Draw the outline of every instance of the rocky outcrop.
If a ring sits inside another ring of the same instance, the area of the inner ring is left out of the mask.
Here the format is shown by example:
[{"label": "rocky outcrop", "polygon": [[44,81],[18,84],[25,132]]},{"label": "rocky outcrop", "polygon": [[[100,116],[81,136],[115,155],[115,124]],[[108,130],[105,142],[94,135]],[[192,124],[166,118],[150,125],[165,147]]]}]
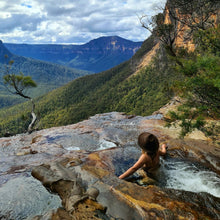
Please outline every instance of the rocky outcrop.
[{"label": "rocky outcrop", "polygon": [[[88,209],[84,208],[89,204],[93,211],[93,216],[103,219],[131,219],[216,219],[220,217],[220,210],[218,206],[220,198],[216,198],[209,195],[171,189],[164,189],[148,182],[145,186],[140,186],[137,181],[131,180],[128,182],[123,180],[119,180],[114,174],[121,164],[118,160],[126,155],[121,148],[105,150],[89,154],[86,160],[79,165],[73,166],[69,166],[69,164],[75,164],[75,158],[66,161],[62,161],[55,166],[47,166],[48,171],[45,174],[45,165],[33,169],[32,174],[37,178],[41,180],[43,184],[50,188],[53,192],[57,192],[61,197],[63,202],[63,206],[70,216],[80,217],[79,213],[82,213]],[[83,191],[82,185],[89,189],[87,191]],[[90,191],[95,194],[95,198],[89,194]],[[51,176],[55,176],[54,180],[51,183]],[[88,213],[86,219],[90,219]],[[70,173],[71,178],[66,174]],[[94,199],[98,199],[99,204]],[[94,202],[91,203],[90,197]],[[101,212],[102,217],[98,216]],[[71,185],[69,181],[73,181]]]},{"label": "rocky outcrop", "polygon": [[[176,133],[164,127],[164,122],[161,115],[155,115],[151,117],[129,116],[122,113],[113,112],[93,116],[89,119],[73,125],[42,130],[28,135],[24,134],[0,139],[1,164],[0,171],[0,197],[5,199],[1,201],[1,207],[7,207],[8,212],[3,215],[11,219],[20,219],[12,217],[20,215],[24,218],[37,219],[136,219],[220,219],[220,194],[219,190],[220,170],[219,160],[220,156],[220,151],[218,146],[206,140],[188,138],[184,140],[179,139]],[[166,142],[169,147],[168,153],[161,161],[161,166],[158,173],[154,176],[146,176],[142,172],[138,172],[126,180],[121,180],[117,177],[136,161],[141,152],[136,143],[137,137],[143,131],[148,131],[155,134],[161,143]],[[39,203],[46,204],[49,195],[43,192],[37,196],[27,188],[34,189],[41,188],[30,178],[34,178],[41,182],[51,195],[59,196],[61,201],[51,197],[50,204],[41,209],[27,208]],[[13,196],[14,205],[17,201],[24,205],[20,212],[13,212],[15,206],[8,202],[11,198],[7,187],[11,187],[11,192],[21,192]],[[28,182],[22,186],[22,190],[10,183],[21,179]],[[24,201],[30,201],[28,206]],[[1,209],[0,213],[4,213]]]},{"label": "rocky outcrop", "polygon": [[[73,164],[77,164],[75,160],[71,161],[67,160],[63,160],[62,162],[58,163],[58,162],[47,165],[43,165],[36,167],[32,170],[32,175],[36,178],[41,181],[44,186],[48,188],[53,192],[58,194],[62,200],[63,213],[59,213],[62,211],[59,208],[56,213],[53,213],[53,217],[58,215],[61,220],[64,216],[64,215],[71,219],[77,216],[78,219],[88,219],[92,218],[97,220],[99,216],[105,216],[106,207],[102,206],[101,204],[97,203],[96,199],[99,193],[98,189],[94,187],[91,187],[86,190],[82,182],[80,175],[75,172],[71,169],[69,169]],[[38,216],[38,218],[42,218],[44,216]]]}]

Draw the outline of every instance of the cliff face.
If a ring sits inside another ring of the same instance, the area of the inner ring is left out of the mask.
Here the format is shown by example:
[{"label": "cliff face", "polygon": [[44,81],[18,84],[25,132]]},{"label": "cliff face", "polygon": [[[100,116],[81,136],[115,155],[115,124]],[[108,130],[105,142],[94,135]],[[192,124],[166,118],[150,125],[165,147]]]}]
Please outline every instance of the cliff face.
[{"label": "cliff face", "polygon": [[[220,23],[220,5],[219,1],[211,1],[207,0],[199,1],[186,1],[172,0],[168,0],[165,6],[165,10],[163,11],[164,19],[164,24],[169,24],[173,25],[173,32],[167,33],[164,35],[168,38],[164,40],[165,44],[173,40],[172,47],[175,51],[175,47],[180,48],[185,48],[189,51],[194,51],[196,46],[193,42],[193,34],[195,30],[216,26]],[[166,62],[168,62],[164,49],[163,40],[160,40],[153,31],[154,38],[158,40],[157,44],[141,58],[134,75],[140,72],[144,68],[150,64],[153,57],[156,55],[159,57],[161,67],[162,66],[166,66]],[[206,2],[208,5],[207,8],[203,6]],[[167,72],[162,70],[161,72]],[[208,3],[210,1],[210,6]]]},{"label": "cliff face", "polygon": [[106,70],[121,63],[122,62],[131,58],[140,47],[143,42],[134,42],[115,36],[111,37],[102,37],[91,41],[83,45],[37,45],[15,44],[5,44],[8,49],[15,54],[41,60],[52,62],[65,65],[74,68],[86,70],[94,72],[98,72]]},{"label": "cliff face", "polygon": [[174,25],[175,30],[177,34],[174,45],[180,47],[186,48],[190,51],[194,51],[196,45],[194,45],[192,38],[195,30],[200,30],[215,26],[219,24],[220,14],[220,5],[219,1],[211,1],[207,0],[199,1],[198,0],[189,2],[187,1],[172,0],[168,0],[164,11],[165,19],[164,24],[170,24]]}]

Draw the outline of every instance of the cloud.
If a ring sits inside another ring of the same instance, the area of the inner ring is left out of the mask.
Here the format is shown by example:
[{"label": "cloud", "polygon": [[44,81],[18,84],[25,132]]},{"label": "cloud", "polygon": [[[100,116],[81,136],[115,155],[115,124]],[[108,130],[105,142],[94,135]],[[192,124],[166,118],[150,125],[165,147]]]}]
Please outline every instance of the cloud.
[{"label": "cloud", "polygon": [[0,21],[1,33],[12,32],[16,29],[18,29],[23,32],[26,31],[32,32],[37,30],[38,24],[39,26],[44,19],[45,18],[39,17],[37,14],[36,16],[24,14],[12,14],[7,17],[0,19]]},{"label": "cloud", "polygon": [[92,39],[102,36],[108,36],[117,35],[135,41],[141,41],[146,39],[149,33],[141,27],[137,15],[141,15],[145,14],[152,15],[158,13],[154,10],[154,6],[162,2],[165,3],[165,0],[139,0],[138,2],[135,0],[82,0],[78,1],[68,0],[62,1],[64,0],[11,0],[9,1],[0,2],[0,6],[2,9],[0,13],[0,39],[4,42],[27,43],[85,43]]}]

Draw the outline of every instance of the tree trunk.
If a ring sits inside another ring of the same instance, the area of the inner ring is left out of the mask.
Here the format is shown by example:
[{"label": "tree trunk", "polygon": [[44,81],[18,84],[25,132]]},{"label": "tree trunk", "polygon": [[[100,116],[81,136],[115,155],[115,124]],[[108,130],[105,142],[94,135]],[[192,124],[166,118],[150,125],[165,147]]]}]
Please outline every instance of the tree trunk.
[{"label": "tree trunk", "polygon": [[32,103],[32,110],[31,114],[32,116],[32,120],[28,127],[28,133],[32,133],[34,125],[35,125],[37,118],[36,114],[34,112],[35,108],[35,104],[31,98],[30,99]]}]

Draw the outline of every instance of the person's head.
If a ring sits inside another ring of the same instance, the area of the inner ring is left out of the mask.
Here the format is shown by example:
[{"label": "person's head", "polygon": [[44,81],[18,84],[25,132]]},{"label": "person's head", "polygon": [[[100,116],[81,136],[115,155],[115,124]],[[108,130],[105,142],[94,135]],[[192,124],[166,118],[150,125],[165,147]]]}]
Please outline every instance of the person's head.
[{"label": "person's head", "polygon": [[145,152],[150,156],[152,157],[150,158],[154,158],[155,157],[157,152],[159,148],[159,142],[156,136],[152,134],[147,132],[144,132],[140,134],[138,138],[138,144],[142,149]]}]

